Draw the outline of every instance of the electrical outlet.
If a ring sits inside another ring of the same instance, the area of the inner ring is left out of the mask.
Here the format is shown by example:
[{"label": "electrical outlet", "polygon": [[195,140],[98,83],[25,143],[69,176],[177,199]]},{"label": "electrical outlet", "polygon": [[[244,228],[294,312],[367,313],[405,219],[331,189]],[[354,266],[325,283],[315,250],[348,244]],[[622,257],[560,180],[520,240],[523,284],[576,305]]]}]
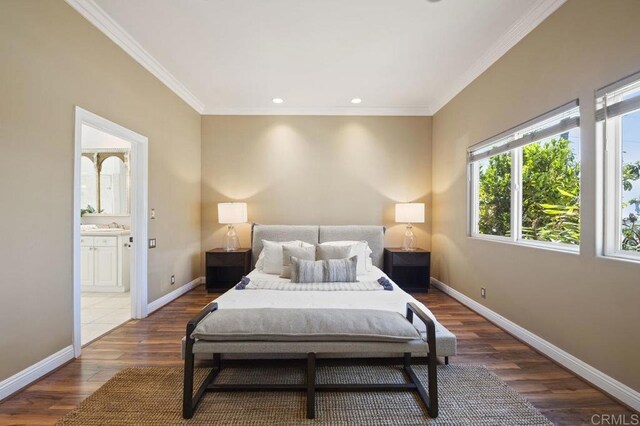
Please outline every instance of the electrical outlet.
[{"label": "electrical outlet", "polygon": [[175,275],[171,275],[171,285],[174,285],[175,283]]},{"label": "electrical outlet", "polygon": [[486,290],[483,286],[481,289],[481,297],[486,299]]},{"label": "electrical outlet", "polygon": [[156,246],[156,240],[155,238],[151,238],[150,240],[149,238],[149,245],[148,245],[150,249],[155,248]]},{"label": "electrical outlet", "polygon": [[151,209],[150,215],[150,219],[156,219],[156,216],[155,209]]}]

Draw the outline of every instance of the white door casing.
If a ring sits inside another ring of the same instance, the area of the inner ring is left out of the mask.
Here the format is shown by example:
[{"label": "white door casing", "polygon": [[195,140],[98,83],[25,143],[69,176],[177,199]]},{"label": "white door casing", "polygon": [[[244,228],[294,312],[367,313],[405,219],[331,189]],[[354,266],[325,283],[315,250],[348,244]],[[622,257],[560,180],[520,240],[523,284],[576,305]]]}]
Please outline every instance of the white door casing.
[{"label": "white door casing", "polygon": [[[147,282],[148,276],[147,272],[148,208],[148,138],[77,106],[75,110],[74,190],[73,219],[73,331],[72,338],[75,358],[81,355],[81,341],[80,296],[82,279],[81,272],[81,265],[84,260],[88,262],[88,256],[82,254],[80,227],[81,221],[80,215],[81,203],[81,174],[82,124],[87,125],[113,135],[131,143],[131,222],[133,243],[131,251],[130,268],[130,280],[132,311],[132,317],[137,319],[147,317]],[[117,248],[113,246],[113,251],[116,255],[115,265],[117,266]],[[92,250],[97,252],[108,247],[97,247],[101,250]],[[112,276],[117,277],[117,269]],[[90,257],[96,257],[94,252]]]}]

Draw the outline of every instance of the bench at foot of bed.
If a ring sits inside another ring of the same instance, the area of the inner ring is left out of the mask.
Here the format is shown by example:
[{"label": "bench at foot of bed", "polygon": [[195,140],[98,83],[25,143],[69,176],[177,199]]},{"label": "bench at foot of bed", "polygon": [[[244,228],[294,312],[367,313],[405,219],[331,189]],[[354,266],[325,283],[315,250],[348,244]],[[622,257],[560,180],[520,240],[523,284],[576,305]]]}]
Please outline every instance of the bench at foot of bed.
[{"label": "bench at foot of bed", "polygon": [[[415,391],[425,405],[430,416],[434,419],[438,414],[436,342],[434,322],[412,303],[408,303],[406,317],[390,311],[330,309],[239,309],[217,310],[217,303],[212,303],[187,324],[186,334],[183,404],[183,417],[187,419],[192,417],[205,392],[250,391],[278,391],[282,392],[301,391],[307,394],[307,419],[315,418],[315,393],[326,391]],[[316,355],[327,353],[402,353],[405,374],[409,383],[371,384],[316,384]],[[264,353],[293,353],[306,354],[306,383],[298,385],[280,384],[216,384],[215,380],[222,368],[221,354]],[[193,393],[195,354],[201,353],[214,354],[214,366],[200,387]],[[427,391],[411,366],[412,354],[427,354]],[[425,341],[412,323],[414,314],[426,325],[427,337]]]}]

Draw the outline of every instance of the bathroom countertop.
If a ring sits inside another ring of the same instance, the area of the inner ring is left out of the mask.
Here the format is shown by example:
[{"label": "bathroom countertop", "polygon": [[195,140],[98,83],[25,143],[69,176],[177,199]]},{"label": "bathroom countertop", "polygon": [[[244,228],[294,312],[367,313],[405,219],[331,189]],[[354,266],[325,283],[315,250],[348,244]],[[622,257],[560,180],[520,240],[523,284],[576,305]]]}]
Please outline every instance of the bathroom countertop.
[{"label": "bathroom countertop", "polygon": [[131,231],[128,229],[121,229],[114,228],[110,229],[101,229],[81,230],[81,236],[111,236],[128,235]]}]

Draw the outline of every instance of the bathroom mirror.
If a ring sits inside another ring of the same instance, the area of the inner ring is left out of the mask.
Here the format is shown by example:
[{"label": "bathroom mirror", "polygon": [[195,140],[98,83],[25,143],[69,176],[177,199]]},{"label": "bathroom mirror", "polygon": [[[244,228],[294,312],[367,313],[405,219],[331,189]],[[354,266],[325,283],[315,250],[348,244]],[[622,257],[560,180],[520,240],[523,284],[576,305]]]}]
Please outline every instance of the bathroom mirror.
[{"label": "bathroom mirror", "polygon": [[129,203],[129,185],[129,152],[116,152],[82,152],[81,167],[82,188],[81,197],[82,215],[95,215],[118,216],[129,215],[130,211]]},{"label": "bathroom mirror", "polygon": [[93,161],[89,158],[85,156],[81,156],[81,193],[82,209],[97,211],[97,170]]}]

